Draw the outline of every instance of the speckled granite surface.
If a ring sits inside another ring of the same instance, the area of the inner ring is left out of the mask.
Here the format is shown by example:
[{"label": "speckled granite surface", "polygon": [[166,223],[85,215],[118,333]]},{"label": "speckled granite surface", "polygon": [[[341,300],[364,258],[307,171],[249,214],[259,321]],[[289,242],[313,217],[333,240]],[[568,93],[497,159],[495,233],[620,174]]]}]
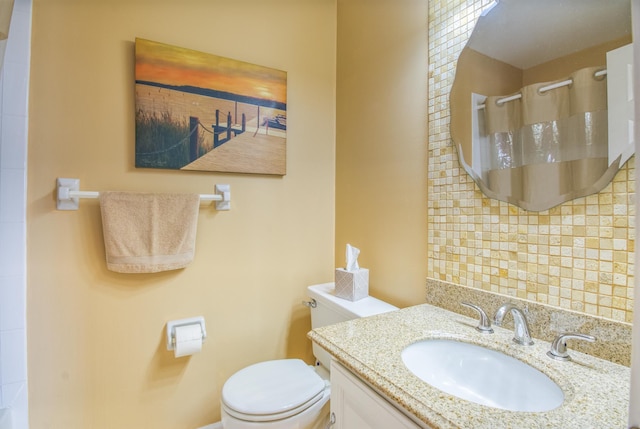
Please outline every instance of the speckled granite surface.
[{"label": "speckled granite surface", "polygon": [[[341,363],[370,385],[412,414],[427,427],[480,429],[485,428],[581,428],[625,428],[627,419],[630,370],[626,367],[569,349],[573,360],[569,362],[554,361],[545,356],[550,344],[539,339],[529,348],[512,343],[513,331],[494,327],[496,332],[490,336],[476,332],[476,320],[426,303],[385,314],[354,320],[316,329],[308,334],[309,338],[327,350]],[[551,411],[540,413],[507,411],[483,406],[456,398],[428,385],[407,370],[401,359],[401,352],[408,344],[428,338],[452,338],[494,349],[523,360],[546,374],[562,388],[566,398],[563,405]]]},{"label": "speckled granite surface", "polygon": [[[569,347],[582,352],[623,365],[630,366],[632,338],[632,324],[614,321],[507,296],[435,280],[428,278],[426,302],[433,305],[458,313],[475,317],[476,312],[460,305],[460,301],[467,301],[479,306],[492,318],[499,306],[507,302],[513,303],[521,309],[525,309],[533,337],[538,338],[551,342],[558,334],[572,332],[592,335],[598,340],[593,343],[582,341],[570,341]],[[508,316],[505,320],[505,327],[512,327],[512,319]]]}]

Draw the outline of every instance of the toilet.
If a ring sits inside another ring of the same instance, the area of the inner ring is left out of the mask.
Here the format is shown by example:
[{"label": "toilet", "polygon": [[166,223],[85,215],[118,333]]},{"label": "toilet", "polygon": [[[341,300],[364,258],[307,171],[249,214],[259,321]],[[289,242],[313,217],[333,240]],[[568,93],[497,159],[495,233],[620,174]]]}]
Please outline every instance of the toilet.
[{"label": "toilet", "polygon": [[[330,390],[329,375],[330,355],[320,347],[313,343],[313,352],[316,359],[316,366],[311,366],[299,359],[271,360],[254,364],[240,370],[231,376],[223,386],[221,403],[222,429],[317,429],[324,428],[328,419]],[[345,321],[396,310],[396,307],[372,297],[368,297],[354,302],[336,297],[334,293],[334,283],[327,283],[307,287],[310,300],[312,329]]]}]

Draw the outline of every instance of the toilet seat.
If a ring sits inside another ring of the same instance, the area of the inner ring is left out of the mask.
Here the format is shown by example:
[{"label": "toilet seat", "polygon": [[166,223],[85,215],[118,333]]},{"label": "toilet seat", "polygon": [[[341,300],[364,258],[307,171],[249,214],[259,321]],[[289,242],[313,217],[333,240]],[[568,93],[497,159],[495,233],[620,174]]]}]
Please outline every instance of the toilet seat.
[{"label": "toilet seat", "polygon": [[230,377],[224,385],[222,391],[222,404],[225,410],[229,415],[241,420],[256,422],[265,422],[283,419],[300,413],[312,406],[323,398],[327,384],[314,370],[300,359],[284,359],[261,362],[242,369]]}]

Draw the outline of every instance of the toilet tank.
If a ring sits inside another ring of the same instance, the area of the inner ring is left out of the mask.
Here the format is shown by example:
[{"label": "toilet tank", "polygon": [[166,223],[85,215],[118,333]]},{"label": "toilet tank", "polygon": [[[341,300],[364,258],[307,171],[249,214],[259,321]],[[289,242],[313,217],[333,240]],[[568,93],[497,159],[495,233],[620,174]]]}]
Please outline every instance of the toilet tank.
[{"label": "toilet tank", "polygon": [[[315,300],[316,306],[311,308],[311,315],[312,329],[358,318],[365,317],[397,310],[398,308],[390,304],[370,296],[356,301],[351,301],[334,296],[334,282],[308,286],[308,293],[311,299]],[[329,368],[331,359],[329,354],[319,346],[313,343],[313,353],[316,358],[325,368]]]}]

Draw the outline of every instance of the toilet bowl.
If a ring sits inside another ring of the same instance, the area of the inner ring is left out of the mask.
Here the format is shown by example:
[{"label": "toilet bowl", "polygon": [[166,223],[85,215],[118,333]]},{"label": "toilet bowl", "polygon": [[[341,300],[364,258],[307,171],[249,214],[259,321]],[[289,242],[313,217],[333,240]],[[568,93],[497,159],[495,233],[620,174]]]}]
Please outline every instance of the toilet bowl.
[{"label": "toilet bowl", "polygon": [[[241,369],[230,377],[223,385],[221,403],[222,425],[223,429],[324,429],[329,419],[329,409],[330,387],[328,370],[330,363],[330,356],[323,350],[314,344],[314,354],[317,359],[316,366],[311,366],[299,359],[285,359],[260,362]],[[395,310],[396,307],[372,297],[353,302],[338,298],[334,294],[334,283],[327,283],[309,287],[312,328],[318,327],[353,319]]]},{"label": "toilet bowl", "polygon": [[298,359],[285,359],[256,363],[237,372],[226,381],[222,393],[222,424],[224,429],[266,428],[273,429],[312,428],[322,423],[324,415],[323,408],[328,402],[330,395],[329,381],[321,377],[312,367]]}]

